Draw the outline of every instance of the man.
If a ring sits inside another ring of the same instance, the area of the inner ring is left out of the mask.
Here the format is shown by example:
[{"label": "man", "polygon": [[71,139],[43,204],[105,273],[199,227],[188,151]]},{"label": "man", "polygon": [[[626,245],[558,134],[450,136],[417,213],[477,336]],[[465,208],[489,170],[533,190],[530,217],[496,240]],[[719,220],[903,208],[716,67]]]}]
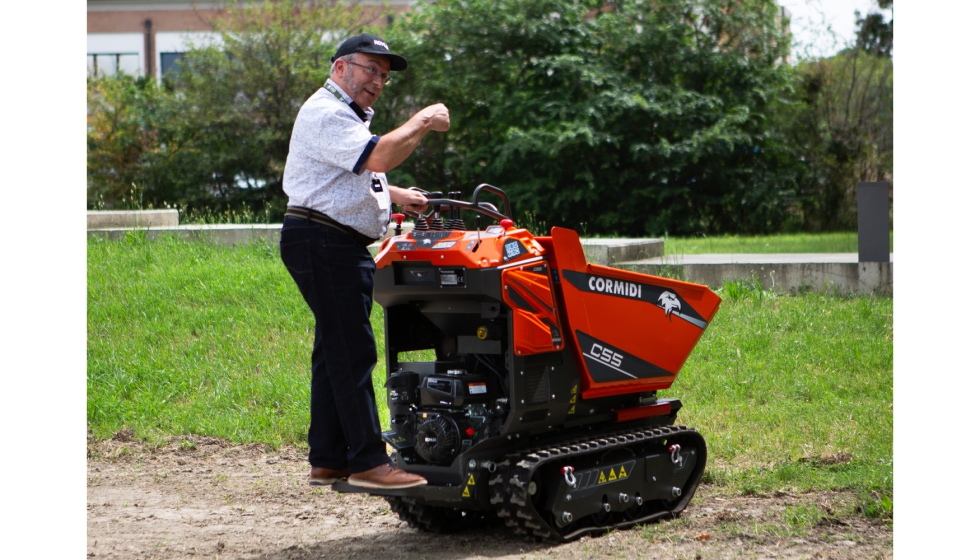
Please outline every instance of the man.
[{"label": "man", "polygon": [[292,132],[283,185],[289,201],[280,239],[281,258],[315,316],[312,362],[310,446],[311,485],[327,485],[347,476],[350,484],[370,488],[405,488],[427,484],[425,479],[391,466],[381,434],[371,375],[378,357],[369,316],[372,305],[375,265],[366,245],[383,236],[390,221],[390,204],[395,203],[414,213],[424,210],[427,200],[419,192],[388,185],[385,172],[404,162],[429,131],[448,131],[450,124],[448,109],[441,103],[424,108],[399,128],[379,137],[369,131],[373,105],[388,81],[389,72],[406,70],[406,59],[390,52],[387,44],[378,36],[363,34],[343,42],[334,57],[329,80],[300,109]]}]

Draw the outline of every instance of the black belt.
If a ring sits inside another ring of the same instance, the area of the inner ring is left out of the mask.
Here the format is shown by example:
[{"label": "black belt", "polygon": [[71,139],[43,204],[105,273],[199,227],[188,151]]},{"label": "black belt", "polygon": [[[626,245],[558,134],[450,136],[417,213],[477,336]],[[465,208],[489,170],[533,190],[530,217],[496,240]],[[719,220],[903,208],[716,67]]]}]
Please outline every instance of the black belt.
[{"label": "black belt", "polygon": [[325,214],[308,208],[295,206],[288,206],[285,212],[285,216],[289,216],[307,220],[334,228],[348,235],[364,246],[369,246],[377,240],[363,234],[351,227],[340,223]]}]

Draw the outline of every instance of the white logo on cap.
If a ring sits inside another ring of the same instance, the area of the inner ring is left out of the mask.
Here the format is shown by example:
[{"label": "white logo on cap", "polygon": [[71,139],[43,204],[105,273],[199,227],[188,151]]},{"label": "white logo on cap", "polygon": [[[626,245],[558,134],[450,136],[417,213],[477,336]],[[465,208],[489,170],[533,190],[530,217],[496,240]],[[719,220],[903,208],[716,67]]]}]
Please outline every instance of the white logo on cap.
[{"label": "white logo on cap", "polygon": [[382,47],[386,50],[390,50],[387,44],[384,42],[380,40],[375,39],[373,42],[375,42],[373,43]]}]

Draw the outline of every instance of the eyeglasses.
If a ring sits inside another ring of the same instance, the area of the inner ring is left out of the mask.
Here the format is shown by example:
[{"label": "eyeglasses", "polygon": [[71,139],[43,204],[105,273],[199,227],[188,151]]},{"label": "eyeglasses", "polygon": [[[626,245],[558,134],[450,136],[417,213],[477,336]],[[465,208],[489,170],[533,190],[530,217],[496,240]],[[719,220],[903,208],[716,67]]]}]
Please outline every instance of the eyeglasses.
[{"label": "eyeglasses", "polygon": [[352,61],[347,61],[348,63],[362,68],[366,70],[367,74],[371,77],[372,80],[380,77],[384,85],[390,84],[390,78],[389,74],[382,73],[375,68],[356,63]]}]

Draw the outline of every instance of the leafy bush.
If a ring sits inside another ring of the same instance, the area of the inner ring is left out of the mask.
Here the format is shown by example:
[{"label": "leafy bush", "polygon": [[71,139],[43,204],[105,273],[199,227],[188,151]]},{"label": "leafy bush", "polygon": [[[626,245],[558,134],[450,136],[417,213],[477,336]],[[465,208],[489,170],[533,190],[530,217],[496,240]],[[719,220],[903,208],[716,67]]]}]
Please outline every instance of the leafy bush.
[{"label": "leafy bush", "polygon": [[87,142],[88,154],[87,162],[89,182],[89,208],[100,208],[107,199],[111,207],[123,206],[124,202],[133,198],[134,186],[146,184],[150,180],[149,171],[159,147],[159,124],[154,116],[161,101],[161,93],[154,80],[141,79],[135,80],[125,74],[97,79],[89,79],[87,88],[90,116]]}]

